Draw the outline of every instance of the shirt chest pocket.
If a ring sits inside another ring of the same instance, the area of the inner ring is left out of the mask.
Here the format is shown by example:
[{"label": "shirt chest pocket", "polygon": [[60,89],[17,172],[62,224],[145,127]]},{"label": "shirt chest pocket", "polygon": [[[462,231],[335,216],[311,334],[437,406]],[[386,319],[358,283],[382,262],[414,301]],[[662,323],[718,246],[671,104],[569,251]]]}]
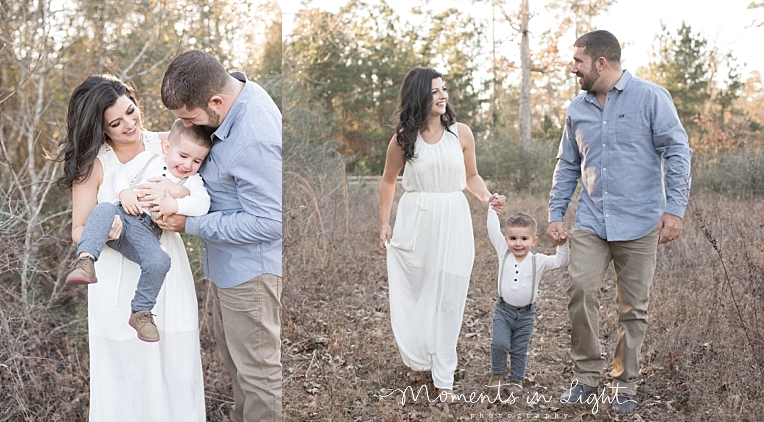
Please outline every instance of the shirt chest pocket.
[{"label": "shirt chest pocket", "polygon": [[211,190],[219,192],[236,192],[236,187],[235,180],[219,166],[215,158],[210,156],[205,161],[204,167],[201,173],[206,187]]},{"label": "shirt chest pocket", "polygon": [[616,113],[616,138],[619,142],[624,143],[636,142],[647,137],[651,136],[651,131],[650,124],[645,115],[639,110],[624,111]]}]

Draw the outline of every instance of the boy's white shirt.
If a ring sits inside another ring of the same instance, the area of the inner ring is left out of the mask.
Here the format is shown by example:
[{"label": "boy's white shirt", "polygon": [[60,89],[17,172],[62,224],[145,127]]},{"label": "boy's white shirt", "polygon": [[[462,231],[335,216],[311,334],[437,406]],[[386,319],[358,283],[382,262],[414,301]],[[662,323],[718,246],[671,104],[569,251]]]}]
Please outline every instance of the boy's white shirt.
[{"label": "boy's white shirt", "polygon": [[[525,306],[530,303],[532,291],[532,256],[536,255],[536,278],[537,282],[535,295],[537,299],[539,282],[544,272],[562,267],[568,264],[569,258],[569,245],[567,241],[566,243],[556,248],[556,254],[551,256],[529,252],[522,262],[518,263],[514,254],[509,253],[504,264],[504,275],[499,294],[505,302],[513,306]],[[499,272],[505,254],[509,248],[502,232],[497,212],[489,207],[487,219],[487,224],[489,237],[497,253],[499,264]],[[497,275],[497,285],[501,275]]]},{"label": "boy's white shirt", "polygon": [[[133,180],[153,156],[158,156],[148,166],[136,185],[146,183],[149,179],[163,175],[173,182],[178,183],[182,180],[174,176],[167,168],[164,154],[149,151],[143,151],[131,160],[118,168],[113,177],[113,190],[118,194],[125,189],[130,189],[130,185]],[[178,204],[178,214],[188,216],[198,216],[206,214],[210,207],[210,199],[200,175],[197,173],[188,177],[183,184],[189,191],[189,195],[176,199]],[[144,212],[151,215],[151,210],[143,208]]]}]

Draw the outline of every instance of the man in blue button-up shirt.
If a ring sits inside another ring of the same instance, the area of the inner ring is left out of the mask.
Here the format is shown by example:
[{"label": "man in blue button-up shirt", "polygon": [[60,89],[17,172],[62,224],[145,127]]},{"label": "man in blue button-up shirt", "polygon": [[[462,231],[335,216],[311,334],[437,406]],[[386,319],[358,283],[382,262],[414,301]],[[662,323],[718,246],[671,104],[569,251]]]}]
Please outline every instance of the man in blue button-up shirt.
[{"label": "man in blue button-up shirt", "polygon": [[675,240],[681,233],[690,187],[690,150],[687,135],[680,122],[668,91],[657,85],[634,77],[620,66],[620,46],[617,39],[608,31],[593,31],[576,40],[572,72],[578,76],[583,93],[573,100],[568,109],[550,196],[548,235],[555,245],[562,243],[568,235],[563,228],[563,218],[580,179],[582,184],[574,228],[571,233],[569,308],[571,323],[571,354],[574,382],[561,398],[562,402],[586,401],[587,396],[597,390],[604,366],[599,343],[599,289],[609,263],[613,262],[617,277],[616,290],[619,325],[611,375],[614,379],[614,409],[616,413],[631,413],[636,408],[636,383],[639,371],[638,359],[647,326],[649,290],[655,268],[657,245]]},{"label": "man in blue button-up shirt", "polygon": [[196,235],[202,240],[205,275],[213,281],[212,291],[214,328],[218,348],[233,380],[234,404],[231,414],[231,421],[281,421],[282,383],[280,356],[280,331],[282,256],[281,206],[282,190],[282,135],[281,114],[273,101],[263,89],[238,72],[229,74],[215,57],[199,51],[188,51],[175,58],[166,71],[161,90],[163,103],[187,125],[201,125],[215,130],[212,134],[213,146],[200,171],[211,200],[209,214],[198,217],[170,217],[160,224],[161,228]]}]

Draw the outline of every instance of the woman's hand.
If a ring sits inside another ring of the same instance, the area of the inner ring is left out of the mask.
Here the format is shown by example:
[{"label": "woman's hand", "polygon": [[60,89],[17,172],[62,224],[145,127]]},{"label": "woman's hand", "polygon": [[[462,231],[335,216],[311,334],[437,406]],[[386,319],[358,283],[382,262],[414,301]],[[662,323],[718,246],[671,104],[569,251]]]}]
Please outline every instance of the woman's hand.
[{"label": "woman's hand", "polygon": [[117,240],[120,236],[123,228],[123,224],[119,215],[115,215],[112,225],[108,234],[107,240]]},{"label": "woman's hand", "polygon": [[500,214],[506,201],[506,196],[495,193],[488,198],[487,202],[487,206],[492,208],[499,214]]},{"label": "woman's hand", "polygon": [[389,244],[391,240],[391,236],[392,232],[391,228],[389,224],[384,224],[381,226],[380,239],[380,246],[382,249],[386,249],[387,244]]},{"label": "woman's hand", "polygon": [[139,198],[143,203],[147,203],[151,205],[158,205],[161,200],[165,198],[167,190],[173,198],[181,198],[190,194],[190,192],[187,188],[177,184],[164,177],[155,177],[148,180],[149,183],[145,183],[137,186],[139,194]]}]

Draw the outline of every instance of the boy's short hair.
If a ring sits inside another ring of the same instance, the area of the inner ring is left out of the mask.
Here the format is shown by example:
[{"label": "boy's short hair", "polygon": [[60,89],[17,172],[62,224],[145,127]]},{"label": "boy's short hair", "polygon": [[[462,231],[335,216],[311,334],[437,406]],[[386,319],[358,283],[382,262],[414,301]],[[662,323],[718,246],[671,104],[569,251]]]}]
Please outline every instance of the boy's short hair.
[{"label": "boy's short hair", "polygon": [[536,236],[537,228],[537,223],[535,219],[531,216],[527,214],[523,213],[517,213],[508,217],[506,221],[506,227],[528,227],[532,228],[534,236]]},{"label": "boy's short hair", "polygon": [[182,119],[177,119],[172,126],[168,139],[169,142],[173,142],[181,137],[201,146],[208,148],[212,148],[211,131],[210,129],[203,126],[193,125],[186,127],[183,123]]}]

